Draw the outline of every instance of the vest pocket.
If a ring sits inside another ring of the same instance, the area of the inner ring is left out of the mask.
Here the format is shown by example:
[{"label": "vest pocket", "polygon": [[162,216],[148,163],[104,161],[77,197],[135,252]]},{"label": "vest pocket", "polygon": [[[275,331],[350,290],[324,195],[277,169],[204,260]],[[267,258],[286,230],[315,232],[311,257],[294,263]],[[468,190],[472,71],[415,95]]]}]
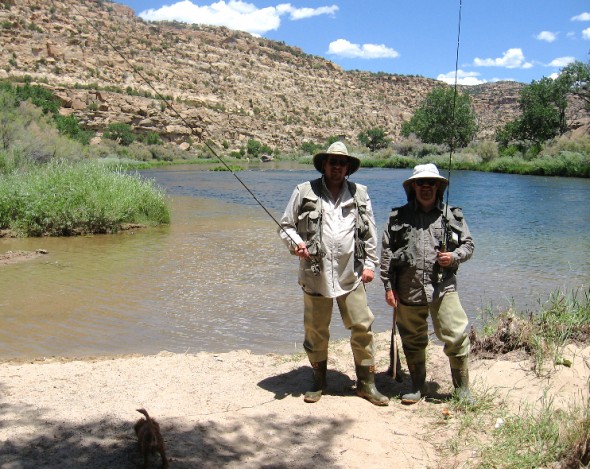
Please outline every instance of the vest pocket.
[{"label": "vest pocket", "polygon": [[312,210],[314,211],[305,212],[301,213],[298,218],[297,230],[300,235],[312,235],[318,232],[319,226],[319,222],[320,216],[318,211]]}]

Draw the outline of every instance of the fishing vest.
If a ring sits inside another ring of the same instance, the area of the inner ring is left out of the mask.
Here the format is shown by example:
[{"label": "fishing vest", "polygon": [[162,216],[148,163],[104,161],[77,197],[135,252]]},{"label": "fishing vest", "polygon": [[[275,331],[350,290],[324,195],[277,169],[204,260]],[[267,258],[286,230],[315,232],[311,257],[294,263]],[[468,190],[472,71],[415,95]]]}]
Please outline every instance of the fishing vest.
[{"label": "fishing vest", "polygon": [[[311,181],[307,181],[299,186],[301,201],[297,224],[297,231],[304,240],[311,257],[317,261],[327,253],[321,240],[322,206],[322,177]],[[367,211],[368,194],[366,188],[346,180],[354,202],[356,215],[355,224],[355,259],[365,259],[366,254],[365,245],[365,239],[369,232],[370,220]]]},{"label": "fishing vest", "polygon": [[[396,265],[413,265],[415,261],[414,258],[415,253],[408,244],[412,228],[408,225],[408,221],[413,216],[407,212],[414,210],[411,205],[407,204],[401,207],[393,208],[390,214],[388,225],[389,237],[389,246],[392,252],[397,252]],[[443,206],[442,219],[442,226],[435,230],[435,237],[439,243],[440,249],[444,246],[446,251],[453,251],[461,245],[464,231],[463,224],[464,217],[461,207],[448,207],[447,211]],[[446,269],[453,273],[457,271],[458,267],[454,266]],[[395,267],[393,263],[389,267],[391,268]]]}]

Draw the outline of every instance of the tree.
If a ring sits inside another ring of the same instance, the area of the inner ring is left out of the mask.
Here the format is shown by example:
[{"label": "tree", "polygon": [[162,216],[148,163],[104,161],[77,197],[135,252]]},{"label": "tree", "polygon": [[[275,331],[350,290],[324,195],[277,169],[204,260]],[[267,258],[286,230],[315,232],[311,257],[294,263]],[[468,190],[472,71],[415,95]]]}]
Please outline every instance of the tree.
[{"label": "tree", "polygon": [[135,141],[135,136],[133,133],[132,128],[129,124],[121,123],[110,123],[107,127],[103,135],[105,138],[116,141],[121,145],[125,146],[129,145]]},{"label": "tree", "polygon": [[566,115],[567,103],[567,94],[570,87],[567,80],[555,80],[545,77],[540,80],[533,80],[530,85],[525,86],[520,93],[519,104],[522,114],[520,118],[508,123],[496,133],[496,139],[502,147],[506,147],[510,142],[527,143],[539,146],[546,141],[564,133],[567,129]]},{"label": "tree", "polygon": [[466,94],[455,93],[455,89],[451,87],[438,87],[431,91],[409,121],[402,124],[401,134],[406,137],[414,133],[423,143],[445,144],[451,149],[466,147],[473,139],[477,131],[477,121],[470,97]]},{"label": "tree", "polygon": [[253,139],[249,139],[247,142],[247,154],[250,156],[255,158],[259,156],[261,152],[262,146],[261,142],[258,141]]},{"label": "tree", "polygon": [[585,101],[586,105],[586,109],[590,111],[590,62],[585,64],[579,61],[575,61],[562,69],[557,80],[563,82],[566,87],[568,87],[570,92]]},{"label": "tree", "polygon": [[80,142],[80,143],[88,145],[92,136],[92,132],[84,130],[81,126],[77,117],[73,115],[65,116],[58,115],[55,116],[55,120],[57,128],[60,133]]},{"label": "tree", "polygon": [[371,152],[373,152],[379,149],[387,147],[391,141],[390,139],[386,138],[384,129],[376,127],[359,133],[357,139],[358,137],[359,142],[369,148]]}]

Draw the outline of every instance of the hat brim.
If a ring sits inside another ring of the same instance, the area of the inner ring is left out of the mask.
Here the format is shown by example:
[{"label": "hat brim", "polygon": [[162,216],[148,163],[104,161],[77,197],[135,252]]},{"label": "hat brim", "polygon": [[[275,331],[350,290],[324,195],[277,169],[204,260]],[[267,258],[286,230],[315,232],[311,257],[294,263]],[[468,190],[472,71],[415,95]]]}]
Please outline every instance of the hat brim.
[{"label": "hat brim", "polygon": [[448,180],[440,175],[432,174],[426,175],[428,174],[421,174],[416,177],[412,176],[403,182],[403,187],[408,197],[413,191],[411,184],[415,181],[419,179],[435,179],[439,181],[440,185],[439,190],[442,195],[448,186]]},{"label": "hat brim", "polygon": [[314,167],[321,173],[323,173],[323,165],[325,158],[331,155],[340,157],[345,156],[348,158],[349,164],[349,170],[347,174],[350,175],[357,171],[362,163],[359,158],[349,155],[336,154],[323,152],[321,152],[314,155],[313,160]]}]

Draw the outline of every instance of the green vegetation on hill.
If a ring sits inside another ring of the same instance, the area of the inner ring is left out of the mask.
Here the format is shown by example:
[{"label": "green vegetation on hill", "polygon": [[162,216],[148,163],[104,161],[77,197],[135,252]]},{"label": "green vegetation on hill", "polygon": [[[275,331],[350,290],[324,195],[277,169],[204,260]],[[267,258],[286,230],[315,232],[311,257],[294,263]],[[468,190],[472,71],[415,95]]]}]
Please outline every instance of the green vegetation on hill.
[{"label": "green vegetation on hill", "polygon": [[[22,86],[0,81],[0,174],[4,176],[0,183],[0,229],[10,229],[22,235],[69,235],[79,233],[101,233],[117,231],[124,223],[169,223],[169,215],[164,196],[152,185],[136,177],[125,174],[119,169],[179,162],[216,161],[205,145],[194,145],[191,153],[179,150],[176,145],[165,145],[158,134],[137,135],[130,125],[113,123],[105,130],[101,144],[88,145],[95,133],[83,128],[75,116],[59,115],[59,103],[50,91],[43,87],[26,83]],[[359,134],[358,147],[352,142],[346,142],[351,152],[360,156],[364,167],[407,168],[426,161],[436,163],[441,168],[447,168],[451,159],[454,169],[578,177],[590,177],[590,135],[575,139],[559,136],[527,148],[515,145],[502,146],[496,142],[471,142],[449,156],[448,143],[424,143],[412,134],[397,142],[390,143],[383,129],[371,128]],[[308,142],[286,155],[254,139],[238,152],[230,150],[227,141],[216,147],[220,157],[232,163],[269,153],[277,160],[287,159],[309,164],[311,154],[325,148],[339,137],[332,136],[322,143]],[[115,165],[119,170],[108,170]]]},{"label": "green vegetation on hill", "polygon": [[[110,233],[118,231],[126,224],[156,225],[170,223],[170,215],[165,196],[153,183],[123,172],[118,157],[115,169],[109,162],[113,159],[96,157],[96,149],[84,144],[84,139],[76,139],[71,130],[78,127],[77,122],[71,121],[65,132],[59,125],[65,121],[56,114],[55,101],[50,93],[38,86],[13,87],[3,86],[0,90],[0,192],[0,228],[21,236],[40,236],[44,235],[63,236],[87,233]],[[103,156],[118,156],[114,152]]]}]

